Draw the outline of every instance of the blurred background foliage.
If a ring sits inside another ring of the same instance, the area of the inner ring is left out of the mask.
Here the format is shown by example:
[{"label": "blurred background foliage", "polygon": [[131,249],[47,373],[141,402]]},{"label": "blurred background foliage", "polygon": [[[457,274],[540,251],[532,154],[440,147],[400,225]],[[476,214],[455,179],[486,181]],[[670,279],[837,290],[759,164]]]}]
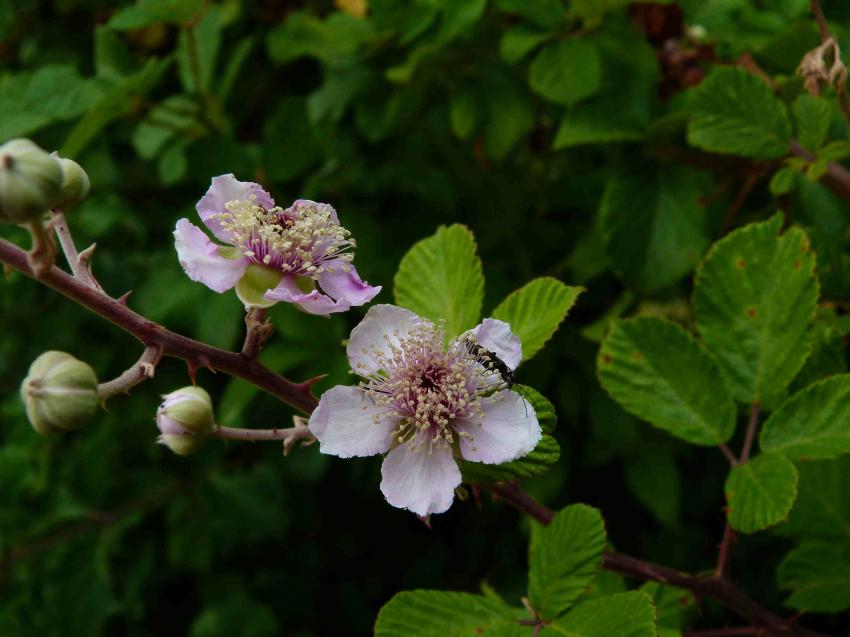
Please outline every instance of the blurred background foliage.
[{"label": "blurred background foliage", "polygon": [[[710,243],[731,229],[779,210],[807,229],[817,250],[822,299],[817,348],[798,384],[847,368],[842,314],[850,294],[847,246],[850,210],[804,161],[775,178],[785,151],[704,144],[686,128],[713,90],[697,88],[715,67],[737,67],[767,78],[789,106],[803,90],[794,69],[820,38],[806,0],[682,0],[677,3],[631,3],[626,0],[225,0],[143,0],[133,5],[92,0],[0,1],[0,141],[25,135],[80,162],[92,177],[92,197],[68,218],[80,244],[97,242],[96,273],[110,294],[132,291],[129,304],[156,322],[221,347],[238,347],[244,325],[236,295],[216,295],[181,273],[170,236],[177,218],[188,216],[215,174],[264,183],[281,205],[299,197],[331,202],[359,243],[356,263],[365,280],[386,286],[376,301],[391,301],[392,277],[403,252],[442,223],[463,222],[475,232],[487,279],[485,312],[534,276],[550,275],[588,287],[567,323],[520,377],[552,399],[558,410],[562,460],[527,487],[553,508],[579,501],[601,508],[616,548],[686,570],[710,569],[722,528],[726,462],[716,450],[690,447],[626,415],[598,388],[593,360],[607,320],[613,316],[652,312],[690,325],[691,273]],[[157,395],[188,382],[185,366],[166,360],[154,381],[111,403],[95,425],[60,439],[41,439],[28,426],[16,391],[28,365],[41,351],[61,348],[93,364],[102,379],[118,374],[141,353],[134,340],[30,280],[12,274],[0,284],[3,337],[0,341],[0,635],[243,635],[252,637],[369,634],[378,608],[398,590],[425,587],[474,591],[486,580],[514,603],[524,590],[527,521],[485,495],[433,519],[433,530],[383,502],[377,460],[341,461],[319,455],[315,445],[284,458],[277,446],[212,442],[188,460],[154,445]],[[319,389],[350,380],[341,344],[363,310],[327,320],[278,306],[272,312],[277,334],[262,355],[267,363],[295,380],[329,372]],[[774,567],[810,526],[804,522],[818,491],[805,477],[795,515],[776,532],[739,540],[732,569],[747,589],[772,608],[783,605]],[[291,411],[244,383],[201,370],[197,378],[215,399],[221,425],[286,426]],[[828,93],[813,151],[848,134],[833,96]],[[850,4],[829,1],[825,9],[843,49],[850,50]],[[814,472],[846,497],[850,470],[819,462]],[[849,634],[847,617],[823,616],[820,628]],[[833,528],[846,541],[850,512],[838,510]],[[708,600],[702,609],[708,625],[723,614]],[[23,243],[24,233],[3,228],[4,236]],[[826,158],[841,159],[846,143]]]}]

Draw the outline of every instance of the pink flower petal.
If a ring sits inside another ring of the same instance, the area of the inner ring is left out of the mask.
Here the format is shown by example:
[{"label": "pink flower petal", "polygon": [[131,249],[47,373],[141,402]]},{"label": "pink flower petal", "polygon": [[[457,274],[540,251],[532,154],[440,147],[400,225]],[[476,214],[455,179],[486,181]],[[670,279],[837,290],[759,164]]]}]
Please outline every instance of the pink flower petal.
[{"label": "pink flower petal", "polygon": [[302,310],[310,314],[323,315],[346,311],[352,306],[345,300],[335,301],[330,297],[316,290],[304,293],[299,289],[295,280],[291,275],[285,275],[278,286],[267,292],[263,297],[268,300],[293,303]]},{"label": "pink flower petal", "polygon": [[234,287],[239,280],[244,274],[249,262],[247,258],[230,259],[220,256],[218,246],[212,242],[202,230],[185,219],[180,219],[177,223],[174,233],[176,250],[180,264],[191,280],[201,282],[214,291],[221,293]]},{"label": "pink flower petal", "polygon": [[369,301],[381,291],[381,286],[374,287],[361,280],[355,268],[351,264],[339,259],[336,259],[325,264],[328,270],[324,270],[318,277],[318,283],[325,292],[334,299],[346,301],[352,306],[360,306]]},{"label": "pink flower petal", "polygon": [[381,490],[389,503],[396,507],[407,509],[421,516],[445,512],[452,503],[455,489],[461,482],[461,473],[449,447],[445,446],[434,446],[430,452],[427,444],[412,452],[406,443],[392,450],[386,457],[382,466],[382,475]]},{"label": "pink flower petal", "polygon": [[350,365],[357,374],[368,375],[379,371],[380,367],[376,360],[379,356],[389,354],[391,346],[398,346],[399,342],[409,334],[410,329],[423,320],[411,311],[388,304],[380,304],[371,306],[362,321],[351,331],[347,352]]},{"label": "pink flower petal", "polygon": [[465,333],[474,335],[479,345],[494,353],[513,370],[517,367],[522,359],[522,351],[520,339],[512,332],[508,324],[498,319],[486,318],[479,325]]},{"label": "pink flower petal", "polygon": [[[317,407],[310,417],[308,427],[320,442],[320,452],[345,458],[356,456],[368,456],[386,452],[390,448],[395,422],[382,417],[383,411],[379,408],[356,387],[339,385],[332,388],[323,394]],[[379,417],[379,422],[375,423],[375,417]]]},{"label": "pink flower petal", "polygon": [[533,450],[541,439],[542,432],[532,405],[517,393],[512,391],[503,391],[480,401],[484,416],[480,423],[467,420],[456,421],[456,427],[470,435],[471,440],[464,436],[460,438],[460,450],[464,459],[489,464],[499,464],[520,458]]},{"label": "pink flower petal", "polygon": [[255,195],[257,203],[268,209],[274,207],[274,201],[269,194],[259,184],[252,182],[243,182],[236,180],[233,174],[217,176],[213,178],[209,189],[196,205],[196,209],[203,222],[218,239],[227,243],[232,243],[233,238],[230,233],[223,229],[220,220],[215,216],[228,211],[224,205],[231,200],[247,200],[250,195]]}]

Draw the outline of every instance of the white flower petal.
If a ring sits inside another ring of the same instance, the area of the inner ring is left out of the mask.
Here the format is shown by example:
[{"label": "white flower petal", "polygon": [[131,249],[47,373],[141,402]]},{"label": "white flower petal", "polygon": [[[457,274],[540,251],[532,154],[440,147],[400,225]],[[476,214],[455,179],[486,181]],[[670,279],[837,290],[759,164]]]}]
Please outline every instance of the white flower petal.
[{"label": "white flower petal", "polygon": [[516,369],[522,359],[522,349],[520,339],[510,330],[510,325],[498,319],[486,318],[479,325],[463,334],[461,338],[469,334],[474,336],[478,344],[497,355],[512,370]]},{"label": "white flower petal", "polygon": [[430,454],[427,447],[421,447],[416,451],[412,451],[406,443],[392,450],[385,459],[382,466],[382,475],[381,490],[389,503],[395,507],[404,508],[422,516],[446,511],[452,503],[455,489],[461,482],[461,473],[449,447],[445,446],[434,446]]},{"label": "white flower petal", "polygon": [[467,420],[456,421],[455,426],[473,436],[471,440],[464,436],[460,438],[460,450],[464,459],[489,464],[499,464],[520,458],[534,449],[542,437],[542,432],[532,405],[520,395],[512,391],[502,391],[481,401],[481,408],[485,415],[480,423]]},{"label": "white flower petal", "polygon": [[338,301],[342,300],[353,306],[360,306],[369,301],[380,292],[382,286],[372,286],[361,280],[354,266],[340,259],[336,259],[326,264],[326,268],[318,277],[318,282],[324,292]]},{"label": "white flower petal", "polygon": [[362,321],[354,329],[351,333],[347,351],[349,362],[354,372],[363,375],[368,375],[379,371],[379,366],[375,359],[380,355],[389,353],[391,345],[396,346],[408,335],[412,327],[424,320],[409,310],[387,304],[379,304],[370,307]]},{"label": "white flower petal", "polygon": [[232,243],[233,236],[221,227],[221,220],[216,216],[226,212],[225,203],[236,200],[246,200],[253,194],[256,198],[256,202],[267,209],[274,207],[274,201],[269,194],[259,184],[252,182],[242,182],[236,179],[233,174],[219,175],[213,178],[209,189],[196,205],[196,209],[203,222],[218,239],[227,243]]},{"label": "white flower petal", "polygon": [[[381,419],[382,411],[356,387],[339,385],[332,388],[323,394],[317,407],[312,413],[308,425],[312,433],[319,440],[321,453],[333,455],[344,458],[359,456],[368,456],[386,452],[390,448],[395,422],[386,418]],[[377,415],[380,419],[378,423],[374,422]]]},{"label": "white flower petal", "polygon": [[210,240],[204,232],[186,219],[179,219],[174,232],[175,246],[180,264],[191,280],[201,282],[214,291],[221,293],[234,287],[239,280],[244,274],[248,266],[248,260],[244,258],[230,259],[220,256],[218,246]]}]

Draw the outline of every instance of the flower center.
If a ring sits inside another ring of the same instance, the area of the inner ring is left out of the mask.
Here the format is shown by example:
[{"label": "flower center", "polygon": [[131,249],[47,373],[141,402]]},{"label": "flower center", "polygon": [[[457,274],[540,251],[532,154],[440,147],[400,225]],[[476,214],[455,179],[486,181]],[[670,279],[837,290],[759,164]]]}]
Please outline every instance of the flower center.
[{"label": "flower center", "polygon": [[230,201],[225,204],[226,211],[218,214],[222,227],[232,235],[234,243],[254,262],[289,274],[315,276],[325,271],[334,271],[330,261],[341,260],[345,271],[349,270],[355,244],[348,230],[339,225],[333,208],[329,205],[300,200],[285,210],[278,207],[267,209],[257,203],[255,195],[250,195],[247,199]]},{"label": "flower center", "polygon": [[376,356],[380,372],[364,376],[360,386],[375,405],[383,408],[375,418],[376,423],[388,415],[399,419],[399,423],[393,434],[398,443],[409,443],[412,450],[424,447],[430,450],[434,445],[451,446],[461,437],[473,438],[468,432],[457,427],[458,420],[481,422],[483,415],[480,398],[493,392],[492,373],[470,352],[463,341],[456,339],[446,346],[444,328],[424,321],[415,325],[397,345],[390,342],[388,336],[385,351]]}]

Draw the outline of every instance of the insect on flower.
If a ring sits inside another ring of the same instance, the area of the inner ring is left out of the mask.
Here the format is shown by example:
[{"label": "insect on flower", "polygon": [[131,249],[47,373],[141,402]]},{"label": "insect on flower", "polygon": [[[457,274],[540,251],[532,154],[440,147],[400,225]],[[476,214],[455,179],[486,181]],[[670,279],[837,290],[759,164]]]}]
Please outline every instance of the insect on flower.
[{"label": "insect on flower", "polygon": [[461,459],[496,465],[516,459],[534,450],[542,434],[537,418],[525,399],[507,385],[522,356],[520,342],[506,323],[490,318],[457,338],[447,340],[444,327],[397,306],[379,304],[370,308],[363,320],[352,332],[347,351],[352,370],[362,379],[358,386],[336,386],[324,393],[308,424],[323,453],[345,457],[387,454],[383,462],[381,489],[389,503],[422,516],[447,510],[462,479],[458,463]]}]

